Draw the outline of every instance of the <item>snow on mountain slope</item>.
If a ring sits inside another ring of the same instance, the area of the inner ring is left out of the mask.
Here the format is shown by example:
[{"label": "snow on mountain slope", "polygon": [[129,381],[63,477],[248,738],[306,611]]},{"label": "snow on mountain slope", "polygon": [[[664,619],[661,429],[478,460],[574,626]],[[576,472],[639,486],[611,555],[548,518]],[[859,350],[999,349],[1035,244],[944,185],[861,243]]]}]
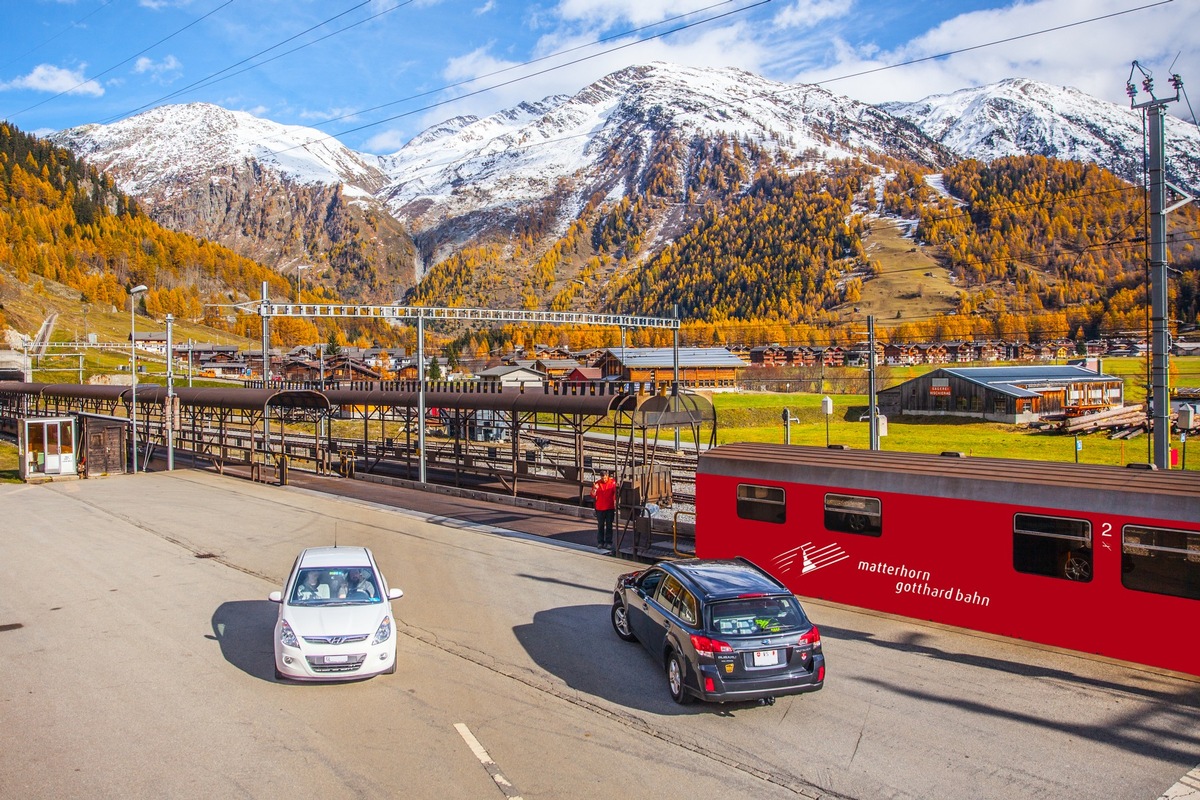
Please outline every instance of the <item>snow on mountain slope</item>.
[{"label": "snow on mountain slope", "polygon": [[[1095,163],[1134,183],[1142,183],[1143,155],[1142,113],[1092,97],[1070,87],[1058,87],[1026,79],[1009,79],[990,85],[927,98],[913,103],[882,103],[880,109],[909,121],[960,156],[989,161],[1005,156],[1032,154]],[[1193,194],[1200,188],[1200,128],[1168,115],[1166,128],[1168,179]]]},{"label": "snow on mountain slope", "polygon": [[384,194],[393,213],[420,228],[439,217],[542,200],[554,191],[560,179],[569,179],[584,197],[613,169],[608,156],[623,143],[640,140],[642,154],[648,153],[656,136],[668,134],[685,143],[695,136],[757,142],[770,150],[783,149],[794,155],[808,153],[817,161],[852,157],[861,152],[889,153],[934,164],[938,147],[875,108],[813,87],[782,84],[736,69],[700,69],[661,63],[626,68],[597,81],[571,97],[559,96],[519,106],[482,119],[460,119],[428,130],[382,162],[392,181]]},{"label": "snow on mountain slope", "polygon": [[188,184],[245,168],[252,163],[297,184],[344,185],[368,195],[383,183],[377,157],[354,152],[318,130],[300,126],[286,126],[208,103],[163,106],[109,125],[88,125],[61,131],[50,139],[113,174],[121,189],[136,197],[151,197],[162,202]]}]

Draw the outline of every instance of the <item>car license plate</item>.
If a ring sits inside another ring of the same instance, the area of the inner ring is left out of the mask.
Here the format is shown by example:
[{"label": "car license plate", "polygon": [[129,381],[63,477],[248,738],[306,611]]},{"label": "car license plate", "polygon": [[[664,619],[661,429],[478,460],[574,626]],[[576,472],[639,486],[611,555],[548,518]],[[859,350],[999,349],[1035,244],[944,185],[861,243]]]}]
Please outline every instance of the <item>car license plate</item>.
[{"label": "car license plate", "polygon": [[324,663],[329,664],[336,664],[347,663],[350,658],[346,655],[334,655],[330,656],[325,656]]},{"label": "car license plate", "polygon": [[778,665],[779,660],[778,650],[769,650],[765,651],[755,651],[753,654],[753,665],[757,667]]}]

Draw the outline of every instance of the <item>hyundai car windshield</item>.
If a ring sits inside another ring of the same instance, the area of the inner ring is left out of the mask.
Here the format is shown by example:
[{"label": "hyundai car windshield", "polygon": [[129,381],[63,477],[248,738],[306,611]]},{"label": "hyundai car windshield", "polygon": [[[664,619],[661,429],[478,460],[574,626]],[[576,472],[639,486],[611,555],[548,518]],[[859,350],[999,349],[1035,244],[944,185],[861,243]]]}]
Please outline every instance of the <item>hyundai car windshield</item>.
[{"label": "hyundai car windshield", "polygon": [[291,595],[290,604],[301,606],[339,605],[382,602],[376,579],[371,568],[343,567],[301,569]]},{"label": "hyundai car windshield", "polygon": [[714,603],[711,607],[710,629],[723,635],[758,635],[782,633],[807,628],[809,623],[797,601],[792,596],[762,596],[749,598],[741,598]]}]

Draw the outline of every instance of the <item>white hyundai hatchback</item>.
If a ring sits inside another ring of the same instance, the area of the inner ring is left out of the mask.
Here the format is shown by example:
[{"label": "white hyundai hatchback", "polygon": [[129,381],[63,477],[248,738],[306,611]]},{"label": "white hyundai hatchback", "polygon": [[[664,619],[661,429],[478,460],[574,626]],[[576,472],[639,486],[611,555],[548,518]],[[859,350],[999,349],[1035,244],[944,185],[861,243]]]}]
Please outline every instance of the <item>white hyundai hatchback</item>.
[{"label": "white hyundai hatchback", "polygon": [[283,591],[270,592],[269,599],[280,606],[274,633],[275,679],[312,680],[351,679],[395,671],[396,643],[391,601],[404,595],[400,589],[388,587],[370,551],[365,547],[334,547],[306,548],[297,558]]}]

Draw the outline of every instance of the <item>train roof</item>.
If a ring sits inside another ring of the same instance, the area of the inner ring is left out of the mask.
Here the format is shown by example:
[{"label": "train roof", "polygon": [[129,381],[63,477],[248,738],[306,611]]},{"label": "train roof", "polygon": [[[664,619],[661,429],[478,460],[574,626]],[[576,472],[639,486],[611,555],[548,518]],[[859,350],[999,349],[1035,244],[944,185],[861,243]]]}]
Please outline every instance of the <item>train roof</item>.
[{"label": "train roof", "polygon": [[1114,466],[882,451],[830,449],[820,447],[754,443],[739,443],[720,446],[699,454],[698,474],[734,477],[778,483],[803,483],[866,492],[888,492],[1021,505],[1049,509],[1085,511],[1200,523],[1200,473]]}]

